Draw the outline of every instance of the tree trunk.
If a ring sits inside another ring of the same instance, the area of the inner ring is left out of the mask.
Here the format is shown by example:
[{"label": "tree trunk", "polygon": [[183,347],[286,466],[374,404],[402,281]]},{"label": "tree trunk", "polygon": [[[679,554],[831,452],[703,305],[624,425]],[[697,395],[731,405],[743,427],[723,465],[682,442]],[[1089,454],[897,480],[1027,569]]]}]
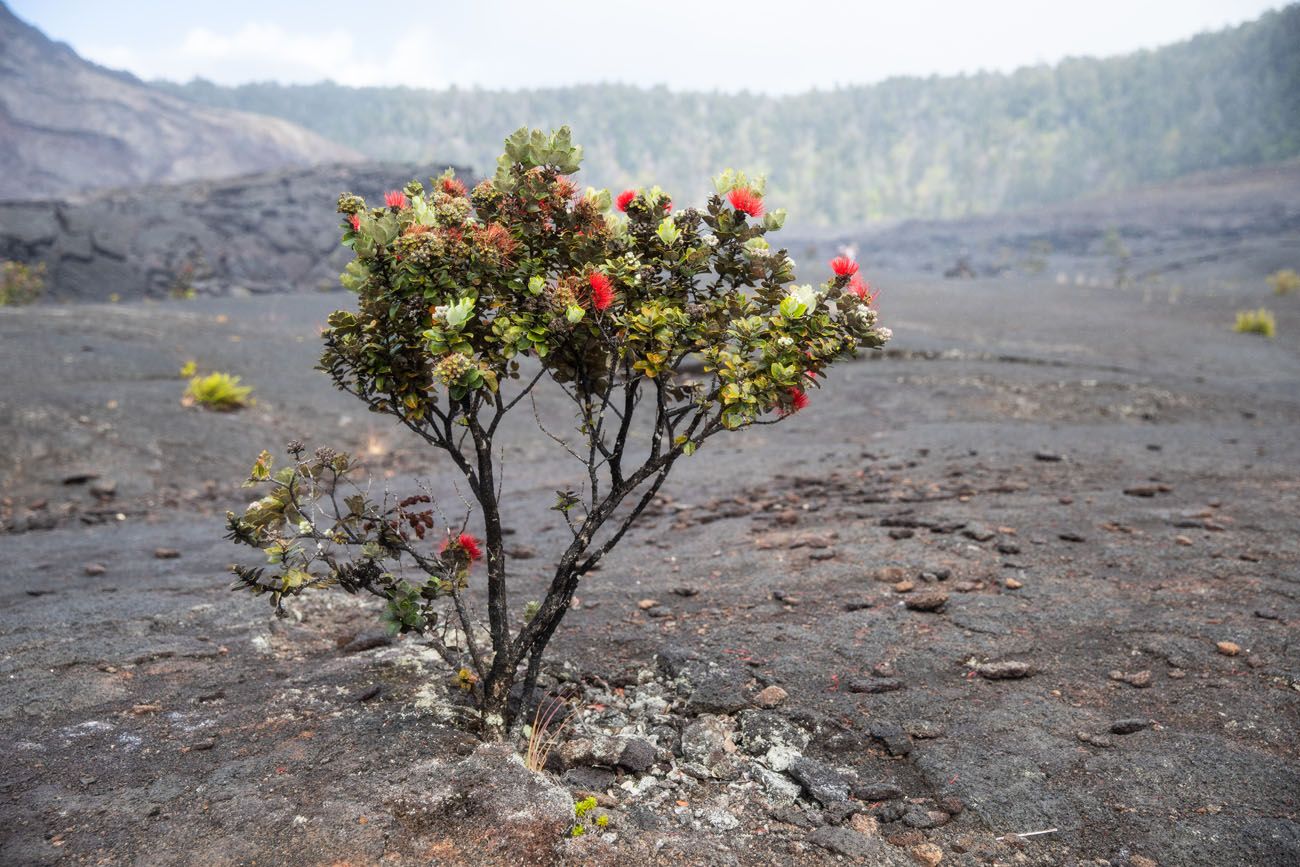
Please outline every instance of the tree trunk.
[{"label": "tree trunk", "polygon": [[510,670],[498,676],[490,676],[483,687],[483,700],[480,719],[484,739],[493,742],[500,742],[505,740],[509,733],[508,706],[509,695],[514,679],[514,671]]}]

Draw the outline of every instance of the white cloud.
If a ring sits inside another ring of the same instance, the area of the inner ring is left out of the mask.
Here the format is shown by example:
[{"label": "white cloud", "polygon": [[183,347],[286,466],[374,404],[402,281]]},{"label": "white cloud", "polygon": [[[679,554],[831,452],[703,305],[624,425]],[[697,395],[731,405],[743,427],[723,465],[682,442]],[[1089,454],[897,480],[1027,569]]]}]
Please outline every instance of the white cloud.
[{"label": "white cloud", "polygon": [[291,83],[310,83],[328,79],[350,86],[404,84],[415,87],[440,87],[449,83],[430,52],[431,35],[425,30],[407,30],[399,39],[384,45],[359,47],[351,34],[342,29],[313,33],[296,29],[290,32],[276,23],[249,22],[229,33],[219,33],[205,27],[190,28],[176,44],[143,54],[123,45],[93,46],[86,48],[85,56],[105,66],[128,69],[144,79],[161,78],[184,81],[197,76],[222,84],[269,80]]}]

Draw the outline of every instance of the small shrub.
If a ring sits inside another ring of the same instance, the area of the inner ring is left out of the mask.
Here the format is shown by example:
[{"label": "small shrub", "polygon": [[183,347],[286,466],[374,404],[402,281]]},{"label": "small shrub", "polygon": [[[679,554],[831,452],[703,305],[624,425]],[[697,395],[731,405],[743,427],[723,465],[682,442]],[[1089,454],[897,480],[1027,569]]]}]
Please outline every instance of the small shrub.
[{"label": "small shrub", "polygon": [[1288,268],[1279,270],[1268,276],[1267,281],[1276,295],[1281,296],[1292,294],[1300,290],[1300,273]]},{"label": "small shrub", "polygon": [[[728,169],[714,181],[716,191],[701,206],[681,207],[660,188],[582,191],[573,178],[583,156],[566,127],[550,135],[522,128],[509,138],[494,175],[471,189],[451,174],[388,192],[376,206],[348,193],[338,199],[343,244],[354,252],[340,281],[357,296],[356,307],[329,315],[321,366],[338,388],[397,421],[447,457],[468,490],[465,515],[452,517],[427,495],[380,497],[362,485],[351,455],[290,443],[288,465],[273,471],[271,455],[263,451],[247,480],[267,492],[242,514],[228,513],[228,539],[262,550],[268,565],[235,568],[239,587],[269,598],[277,613],[302,592],[330,588],[382,597],[390,630],[420,635],[462,679],[487,737],[501,741],[513,730],[518,707],[529,706],[544,654],[582,579],[619,543],[651,503],[675,465],[696,455],[714,436],[785,421],[805,408],[832,366],[889,340],[857,262],[844,255],[829,262],[820,284],[796,282],[793,260],[767,237],[781,229],[786,211],[768,208],[763,181]],[[554,573],[539,603],[511,607],[501,505],[514,495],[502,480],[498,431],[512,409],[532,406],[534,389],[548,391],[573,414],[565,439],[541,427],[541,433],[584,463],[576,489],[555,491],[564,548],[555,550]],[[521,676],[523,702],[507,701]],[[483,540],[466,531],[472,519],[483,528]],[[476,566],[487,575],[470,583]]]},{"label": "small shrub", "polygon": [[46,269],[44,262],[33,266],[17,261],[6,260],[0,263],[0,306],[28,304],[37,300],[43,292],[45,285],[44,280]]},{"label": "small shrub", "polygon": [[197,362],[192,359],[186,361],[180,369],[179,376],[183,379],[190,379],[196,376],[197,372]]},{"label": "small shrub", "polygon": [[187,405],[196,405],[211,410],[227,412],[244,408],[252,403],[249,397],[253,389],[249,386],[241,385],[241,378],[224,372],[214,372],[205,376],[195,376],[190,379],[183,401]]},{"label": "small shrub", "polygon": [[1253,310],[1237,311],[1234,331],[1241,333],[1250,333],[1259,334],[1268,338],[1274,338],[1276,331],[1275,318],[1272,312],[1264,308]]}]

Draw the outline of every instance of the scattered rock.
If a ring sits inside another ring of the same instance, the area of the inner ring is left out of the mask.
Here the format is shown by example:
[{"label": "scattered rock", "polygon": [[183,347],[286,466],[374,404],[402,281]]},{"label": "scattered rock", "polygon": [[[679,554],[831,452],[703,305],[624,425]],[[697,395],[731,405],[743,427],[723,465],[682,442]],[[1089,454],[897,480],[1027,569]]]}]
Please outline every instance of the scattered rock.
[{"label": "scattered rock", "polygon": [[1216,643],[1216,649],[1220,654],[1231,657],[1236,656],[1242,651],[1239,645],[1230,641],[1221,641]]},{"label": "scattered rock", "polygon": [[925,867],[936,867],[943,860],[944,854],[940,847],[932,843],[923,843],[909,848],[909,853],[913,860]]},{"label": "scattered rock", "polygon": [[1159,867],[1158,862],[1148,857],[1134,854],[1129,856],[1128,861],[1129,867]]},{"label": "scattered rock", "polygon": [[908,577],[908,572],[903,567],[891,565],[878,568],[872,575],[872,579],[884,583],[896,584],[904,580]]},{"label": "scattered rock", "polygon": [[879,802],[895,800],[902,798],[904,793],[900,787],[893,783],[883,783],[861,784],[855,785],[852,790],[853,796],[859,800],[866,802]]},{"label": "scattered rock", "polygon": [[1151,725],[1150,721],[1142,718],[1126,718],[1113,721],[1109,728],[1110,732],[1117,735],[1125,735],[1137,732],[1147,728]]},{"label": "scattered rock", "polygon": [[851,859],[856,863],[877,863],[883,854],[881,841],[844,826],[825,826],[815,830],[806,838],[807,842],[820,847],[838,855]]},{"label": "scattered rock", "polygon": [[769,766],[774,770],[784,771],[809,743],[809,734],[779,714],[764,710],[748,710],[738,714],[739,728],[739,740],[745,752],[753,756],[765,756]]},{"label": "scattered rock", "polygon": [[92,483],[89,489],[90,493],[97,499],[103,501],[111,499],[116,496],[117,486],[116,480],[106,479]]},{"label": "scattered rock", "polygon": [[849,692],[863,694],[877,694],[901,690],[905,685],[902,681],[895,679],[875,677],[868,678],[855,676],[848,679],[846,686]]},{"label": "scattered rock", "polygon": [[987,526],[976,524],[968,527],[962,531],[961,535],[976,542],[986,542],[991,540],[997,536],[996,532]]},{"label": "scattered rock", "polygon": [[791,763],[787,771],[802,787],[805,792],[824,806],[842,802],[848,799],[851,781],[848,777],[818,761],[807,757],[800,757]]},{"label": "scattered rock", "polygon": [[928,592],[915,595],[909,598],[905,604],[907,608],[915,611],[934,612],[942,608],[948,601],[948,594],[943,592]]},{"label": "scattered rock", "polygon": [[989,680],[1018,679],[1030,676],[1034,672],[1033,668],[1028,662],[1008,660],[983,663],[975,666],[975,670],[978,675]]},{"label": "scattered rock", "polygon": [[908,528],[894,528],[889,530],[888,534],[891,539],[900,540],[909,539],[915,536],[915,530]]},{"label": "scattered rock", "polygon": [[62,478],[62,484],[70,486],[84,484],[88,482],[99,478],[99,473],[88,471],[71,472]]},{"label": "scattered rock", "polygon": [[682,749],[685,760],[698,764],[721,779],[734,778],[732,763],[728,761],[738,751],[733,738],[735,724],[728,716],[703,714],[689,724],[682,733]]},{"label": "scattered rock", "polygon": [[692,586],[680,586],[672,588],[671,592],[678,596],[686,598],[693,597],[699,594],[699,589]]},{"label": "scattered rock", "polygon": [[749,706],[750,700],[744,685],[745,676],[738,670],[721,669],[710,671],[701,677],[686,702],[686,711],[692,715],[705,714],[733,714]]},{"label": "scattered rock", "polygon": [[964,812],[965,806],[964,802],[960,798],[953,796],[949,796],[943,798],[938,801],[938,807],[950,815],[955,817]]},{"label": "scattered rock", "polygon": [[561,779],[564,784],[572,788],[598,793],[603,792],[615,784],[617,777],[614,771],[603,768],[587,766],[581,766],[566,770]]},{"label": "scattered rock", "polygon": [[382,630],[370,630],[359,632],[341,646],[342,653],[352,654],[391,645],[395,642],[390,634]]},{"label": "scattered rock", "polygon": [[181,557],[181,552],[175,548],[159,547],[154,550],[154,557],[158,559],[175,559]]},{"label": "scattered rock", "polygon": [[1194,543],[1190,537],[1181,534],[1174,537],[1176,544],[1183,546],[1192,546]]},{"label": "scattered rock", "polygon": [[1000,553],[1006,555],[1015,555],[1021,553],[1021,548],[1018,543],[1005,541],[1000,543],[996,546],[996,550]]},{"label": "scattered rock", "polygon": [[1084,731],[1080,731],[1076,733],[1077,739],[1083,743],[1103,748],[1109,748],[1113,746],[1113,740],[1108,736],[1104,734],[1097,734]]},{"label": "scattered rock", "polygon": [[106,567],[100,563],[89,563],[84,566],[83,570],[85,575],[93,577],[103,575],[106,571]]},{"label": "scattered rock", "polygon": [[1136,688],[1146,688],[1150,687],[1152,679],[1152,674],[1150,670],[1143,670],[1138,672],[1130,673],[1123,672],[1119,670],[1112,670],[1109,674],[1110,679],[1127,684]]},{"label": "scattered rock", "polygon": [[660,604],[658,600],[649,598],[640,600],[637,604],[637,607],[642,610],[648,610],[657,606]]},{"label": "scattered rock", "polygon": [[1004,582],[1005,589],[1014,590],[1020,589],[1024,586],[1022,582],[1014,578],[1007,578]]},{"label": "scattered rock", "polygon": [[633,737],[627,740],[618,760],[618,766],[635,773],[642,773],[648,770],[655,764],[657,757],[657,748],[647,740]]},{"label": "scattered rock", "polygon": [[858,812],[852,815],[849,819],[847,824],[849,828],[866,837],[879,837],[879,823],[877,819],[865,813]]},{"label": "scattered rock", "polygon": [[904,723],[904,729],[909,736],[918,739],[935,739],[943,736],[945,732],[944,726],[925,720],[911,720]]},{"label": "scattered rock", "polygon": [[1042,451],[1035,452],[1035,459],[1042,462],[1052,462],[1050,463],[1060,462],[1063,460],[1063,456],[1057,453]]},{"label": "scattered rock", "polygon": [[949,814],[939,810],[928,810],[918,804],[908,806],[902,818],[903,823],[909,827],[924,830],[939,827],[950,822]]},{"label": "scattered rock", "polygon": [[903,580],[893,585],[893,590],[899,594],[907,593],[913,590],[915,586],[914,582],[910,580]]},{"label": "scattered rock", "polygon": [[1087,541],[1084,536],[1075,532],[1064,532],[1059,534],[1058,533],[1058,538],[1063,541],[1074,543],[1083,543]]},{"label": "scattered rock", "polygon": [[872,738],[881,742],[891,756],[905,756],[911,752],[911,739],[904,731],[900,724],[887,721],[881,721],[870,724],[869,733]]},{"label": "scattered rock", "polygon": [[754,703],[761,708],[774,708],[784,703],[788,697],[788,693],[781,687],[777,685],[771,685],[760,691],[754,698]]}]

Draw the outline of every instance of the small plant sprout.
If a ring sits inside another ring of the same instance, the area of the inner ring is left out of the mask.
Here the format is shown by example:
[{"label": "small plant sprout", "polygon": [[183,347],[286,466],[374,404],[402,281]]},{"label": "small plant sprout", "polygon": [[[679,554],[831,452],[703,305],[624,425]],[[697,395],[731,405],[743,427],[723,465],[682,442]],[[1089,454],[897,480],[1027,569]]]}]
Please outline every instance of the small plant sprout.
[{"label": "small plant sprout", "polygon": [[19,261],[3,260],[0,264],[0,307],[4,306],[28,304],[38,300],[44,291],[46,267],[44,263],[39,263],[33,266]]},{"label": "small plant sprout", "polygon": [[1300,291],[1300,273],[1293,269],[1280,269],[1268,276],[1267,281],[1276,295],[1281,296],[1289,295]]},{"label": "small plant sprout", "polygon": [[192,376],[182,400],[183,404],[221,412],[230,412],[249,406],[253,402],[250,398],[252,387],[241,384],[241,378],[224,372],[214,372],[204,376]]},{"label": "small plant sprout", "polygon": [[1249,333],[1258,334],[1270,339],[1276,336],[1276,326],[1274,313],[1264,308],[1253,310],[1237,311],[1234,331],[1241,333]]},{"label": "small plant sprout", "polygon": [[184,379],[190,379],[196,376],[198,368],[197,361],[191,358],[185,362],[180,369],[179,376]]},{"label": "small plant sprout", "polygon": [[[269,596],[276,607],[309,590],[334,588],[381,597],[392,629],[421,635],[437,651],[474,701],[483,736],[501,741],[513,730],[520,707],[529,707],[544,655],[582,580],[621,541],[655,497],[679,460],[694,460],[713,436],[780,422],[807,405],[832,365],[889,340],[855,260],[823,265],[821,284],[796,284],[793,260],[768,239],[782,227],[786,213],[765,200],[763,180],[727,170],[703,206],[674,209],[672,196],[656,187],[583,193],[573,179],[583,158],[567,127],[550,134],[522,128],[508,138],[494,175],[469,190],[449,173],[426,186],[413,180],[374,207],[352,193],[338,198],[342,243],[354,253],[341,278],[358,305],[329,315],[320,365],[338,388],[395,421],[448,458],[472,510],[452,522],[425,495],[373,497],[357,485],[358,466],[345,454],[293,445],[289,465],[272,470],[269,454],[258,460],[250,480],[268,493],[229,521],[230,539],[263,550],[269,565],[236,571],[240,587]],[[530,605],[510,594],[501,510],[511,494],[501,456],[503,421],[522,403],[527,414],[546,391],[572,414],[572,427],[543,433],[577,463],[574,489],[557,491],[555,525],[565,535],[541,598]],[[511,687],[521,678],[522,700],[510,701]]]}]

